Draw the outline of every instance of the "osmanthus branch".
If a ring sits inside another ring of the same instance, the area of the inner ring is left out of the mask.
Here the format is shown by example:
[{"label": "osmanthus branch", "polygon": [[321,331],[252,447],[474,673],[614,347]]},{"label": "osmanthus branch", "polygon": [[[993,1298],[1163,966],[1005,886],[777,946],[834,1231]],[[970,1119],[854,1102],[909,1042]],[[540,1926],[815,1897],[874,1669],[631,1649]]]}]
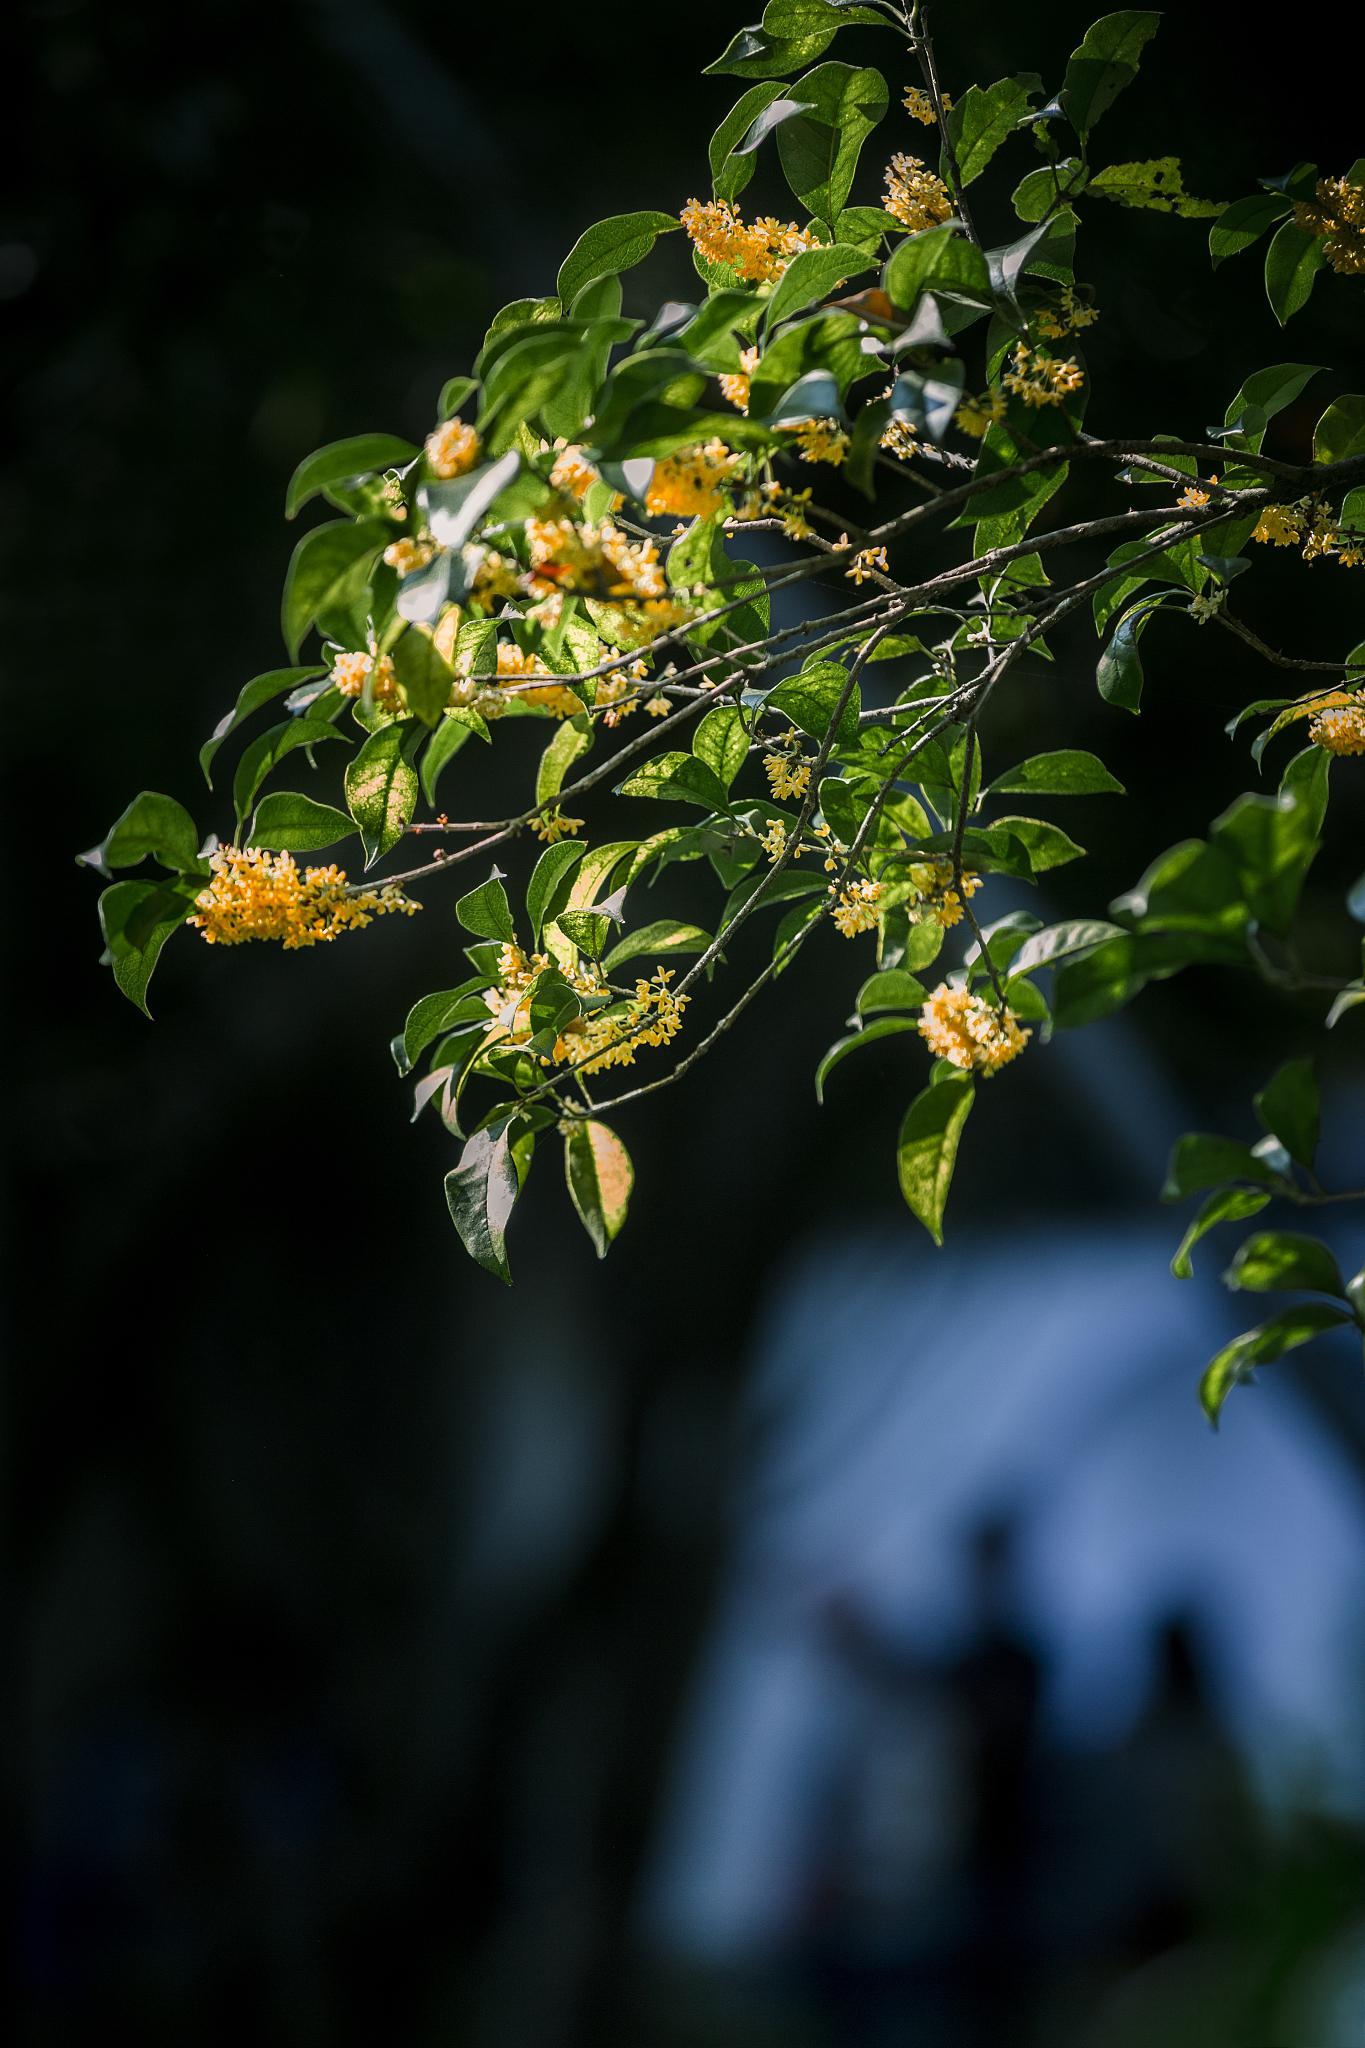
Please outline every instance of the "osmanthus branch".
[{"label": "osmanthus branch", "polygon": [[1213,615],[1217,622],[1249,646],[1265,660],[1276,666],[1298,671],[1344,676],[1353,672],[1348,664],[1287,656],[1271,647],[1223,606]]},{"label": "osmanthus branch", "polygon": [[956,210],[968,238],[980,248],[980,242],[966,198],[954,143],[948,126],[929,27],[929,11],[927,0],[917,0],[905,19],[934,111],[942,147],[944,167]]}]

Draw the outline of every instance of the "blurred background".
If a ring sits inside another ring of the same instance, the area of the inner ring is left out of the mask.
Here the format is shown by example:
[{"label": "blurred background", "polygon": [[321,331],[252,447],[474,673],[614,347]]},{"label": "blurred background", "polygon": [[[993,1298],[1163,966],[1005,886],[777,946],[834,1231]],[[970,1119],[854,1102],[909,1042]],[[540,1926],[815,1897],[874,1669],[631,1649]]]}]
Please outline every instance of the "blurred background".
[{"label": "blurred background", "polygon": [[[939,1255],[898,1205],[893,1134],[923,1065],[899,1038],[840,1069],[819,1112],[810,1081],[862,971],[834,937],[686,1083],[622,1122],[640,1176],[628,1230],[598,1266],[547,1157],[514,1223],[512,1293],[464,1261],[441,1199],[450,1142],[430,1117],[413,1129],[386,1045],[416,996],[459,977],[451,888],[355,943],[292,956],[170,947],[145,1022],[99,970],[94,878],[72,864],[141,786],[167,790],[220,830],[193,756],[246,677],[277,664],[287,476],[315,445],[375,428],[419,439],[501,303],[542,291],[585,224],[628,207],[677,208],[704,180],[706,139],[743,85],[698,75],[742,18],[732,7],[459,10],[419,0],[203,0],[193,9],[20,0],[0,266],[11,453],[0,477],[11,885],[8,1463],[19,1675],[9,1742],[21,2041],[66,2044],[121,2023],[146,2040],[551,2048],[1103,2046],[1357,2048],[1365,2030],[1365,1403],[1350,1342],[1270,1371],[1210,1435],[1194,1401],[1203,1360],[1250,1317],[1217,1288],[1218,1247],[1183,1285],[1166,1268],[1181,1219],[1155,1205],[1168,1143],[1192,1123],[1251,1136],[1249,1095],[1285,1056],[1321,1054],[1330,1182],[1365,1153],[1358,1028],[1322,1037],[1319,1006],[1196,973],[1149,992],[1130,1015],[1031,1055],[978,1103]],[[1133,792],[1057,814],[1096,854],[1057,878],[1044,912],[1099,911],[1162,848],[1204,826],[1255,773],[1221,731],[1231,709],[1279,686],[1226,635],[1160,620],[1148,637],[1149,706],[1137,722],[1097,701],[1088,627],[1001,705],[988,746],[999,765],[1041,745],[1093,746]],[[1199,432],[1254,368],[1289,355],[1340,366],[1276,425],[1294,455],[1359,358],[1359,292],[1329,275],[1287,338],[1275,330],[1251,255],[1210,286],[1203,224],[1116,213],[1081,242],[1099,304],[1091,427]],[[1177,9],[1097,137],[1102,161],[1181,153],[1190,191],[1230,199],[1303,157],[1339,172],[1362,152],[1355,73],[1234,32],[1226,9]],[[947,86],[1038,68],[1051,90],[1090,17],[1072,0],[939,10]],[[1325,657],[1363,636],[1348,578],[1275,559],[1243,606],[1267,640]],[[1343,761],[1307,923],[1323,971],[1352,971],[1342,894],[1360,868],[1359,773]],[[627,311],[689,291],[686,253],[668,242],[627,284]],[[674,868],[651,915],[714,909]],[[846,54],[890,63],[890,40],[869,31]],[[448,778],[504,775],[469,751]],[[893,114],[885,150],[924,138]]]}]

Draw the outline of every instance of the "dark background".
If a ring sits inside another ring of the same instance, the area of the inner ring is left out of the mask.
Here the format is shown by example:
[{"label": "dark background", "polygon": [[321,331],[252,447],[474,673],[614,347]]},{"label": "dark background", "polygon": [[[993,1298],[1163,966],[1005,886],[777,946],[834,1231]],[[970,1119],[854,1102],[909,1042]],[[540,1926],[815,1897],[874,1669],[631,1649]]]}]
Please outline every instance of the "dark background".
[{"label": "dark background", "polygon": [[[414,997],[459,974],[448,890],[429,889],[423,917],[298,957],[172,945],[156,976],[150,1026],[99,970],[93,877],[71,863],[142,786],[167,790],[220,830],[193,755],[246,676],[277,664],[285,482],[299,457],[328,440],[381,426],[420,440],[444,378],[467,365],[498,305],[543,290],[585,224],[633,206],[678,207],[704,180],[706,139],[743,84],[697,76],[741,18],[729,7],[458,10],[417,0],[203,0],[191,10],[52,0],[22,6],[0,280],[12,454],[0,479],[11,852],[10,1275],[16,1307],[9,1432],[21,1682],[15,1738],[23,2039],[66,2043],[121,2019],[150,2039],[601,2043],[652,2040],[671,2006],[632,1957],[627,1922],[679,1698],[715,1587],[745,1345],[774,1269],[835,1225],[912,1230],[896,1211],[891,1136],[916,1069],[899,1042],[846,1068],[836,1110],[816,1111],[808,1077],[845,1014],[841,942],[682,1088],[641,1106],[624,1128],[640,1177],[628,1231],[598,1267],[548,1163],[534,1176],[512,1234],[513,1293],[465,1263],[441,1201],[449,1144],[430,1118],[411,1131],[386,1046]],[[1359,374],[1359,292],[1325,277],[1312,312],[1279,338],[1249,256],[1210,286],[1202,224],[1116,214],[1081,243],[1105,318],[1090,337],[1095,427],[1198,432],[1256,366],[1292,355],[1343,367],[1279,425],[1277,447],[1303,452],[1320,405]],[[1053,908],[1098,910],[1167,843],[1202,828],[1254,774],[1221,734],[1231,708],[1277,686],[1222,635],[1160,624],[1148,638],[1151,708],[1135,723],[1094,699],[1088,628],[999,714],[997,762],[1038,744],[1094,745],[1132,788],[1132,802],[1063,821],[1103,850],[1058,883]],[[1190,191],[1232,198],[1302,156],[1342,169],[1361,153],[1354,62],[1310,67],[1297,34],[1263,48],[1222,8],[1178,8],[1097,140],[1112,160],[1180,152]],[[1147,1201],[1039,1053],[981,1103],[953,1209],[1003,1231],[1021,1198],[1058,1219]],[[1194,974],[1143,999],[1139,1026],[1196,1121],[1243,1130],[1248,1096],[1281,1056],[1314,1046],[1316,1010]],[[1028,9],[941,8],[940,65],[950,86],[1038,67],[1053,86],[1088,11],[1054,0]],[[1352,642],[1345,579],[1275,560],[1249,607],[1266,638],[1324,655]],[[1361,865],[1346,763],[1312,907],[1325,967],[1351,971],[1339,893]],[[627,306],[687,292],[686,255],[667,243]],[[1331,1373],[1307,1374],[1349,1439],[1361,1423]],[[1325,1064],[1349,1079],[1350,1043],[1329,1043]],[[719,2019],[677,2039],[730,2040]]]}]

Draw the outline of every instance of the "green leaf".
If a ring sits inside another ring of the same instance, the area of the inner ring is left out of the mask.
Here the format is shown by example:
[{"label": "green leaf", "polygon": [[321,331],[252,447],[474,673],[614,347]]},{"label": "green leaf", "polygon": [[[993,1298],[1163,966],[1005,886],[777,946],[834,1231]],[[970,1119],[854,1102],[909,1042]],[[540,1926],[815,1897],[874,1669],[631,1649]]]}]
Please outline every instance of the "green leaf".
[{"label": "green leaf", "polygon": [[704,75],[720,74],[763,79],[786,76],[823,54],[840,24],[834,19],[829,24],[795,36],[777,36],[758,26],[739,29],[720,58],[703,68]]},{"label": "green leaf", "polygon": [[1228,406],[1224,421],[1225,436],[1231,447],[1243,447],[1259,453],[1268,421],[1291,403],[1318,372],[1321,366],[1292,363],[1271,365],[1249,377]]},{"label": "green leaf", "polygon": [[611,928],[611,920],[605,911],[582,909],[567,909],[559,913],[555,921],[559,929],[571,943],[594,961],[600,961],[606,948]]},{"label": "green leaf", "polygon": [[1123,787],[1095,755],[1084,750],[1062,749],[1033,756],[996,778],[987,788],[986,794],[1047,794],[1078,795],[1116,792],[1123,794]]},{"label": "green leaf", "polygon": [[512,1119],[501,1120],[472,1135],[463,1149],[459,1163],[445,1178],[445,1191],[452,1219],[468,1253],[481,1266],[510,1286],[511,1278],[505,1250],[505,1230],[520,1188],[512,1150]]},{"label": "green leaf", "polygon": [[728,809],[727,792],[714,771],[694,755],[677,752],[666,752],[646,762],[618,787],[617,794],[693,803],[722,812]]},{"label": "green leaf", "polygon": [[986,89],[972,84],[948,114],[947,127],[954,146],[961,183],[966,187],[983,172],[998,148],[1017,127],[1027,111],[1030,92],[1038,89],[1035,80],[1014,77],[1003,79]]},{"label": "green leaf", "polygon": [[[766,698],[767,707],[783,712],[799,729],[818,742],[823,742],[849,682],[849,671],[838,662],[817,660],[776,687]],[[856,738],[861,707],[861,691],[855,682],[839,719],[837,738],[847,741]]]},{"label": "green leaf", "polygon": [[1326,261],[1324,242],[1290,220],[1278,229],[1267,250],[1265,262],[1265,291],[1281,326],[1306,303],[1311,294],[1316,275]]},{"label": "green leaf", "polygon": [[144,1015],[151,1016],[145,996],[153,970],[166,941],[183,924],[192,907],[192,896],[185,887],[149,881],[122,881],[102,891],[99,901],[99,913],[107,954],[117,987]]},{"label": "green leaf", "polygon": [[428,804],[434,804],[440,774],[472,734],[476,734],[487,743],[491,743],[491,734],[482,716],[470,706],[447,713],[435,730],[423,754],[420,773],[422,793]]},{"label": "green leaf", "polygon": [[616,275],[635,266],[647,258],[660,234],[680,229],[678,216],[655,211],[642,211],[609,218],[592,226],[582,234],[560,268],[555,289],[562,305],[567,309],[579,291],[590,282],[607,275]]},{"label": "green leaf", "polygon": [[1122,614],[1106,647],[1102,652],[1096,670],[1096,683],[1102,697],[1108,702],[1135,714],[1139,713],[1144,677],[1139,648],[1140,638],[1152,614],[1164,601],[1164,593],[1142,598]]},{"label": "green leaf", "polygon": [[790,188],[809,212],[825,221],[833,221],[849,197],[863,143],[887,113],[888,87],[880,72],[872,68],[857,69],[841,62],[829,62],[804,75],[795,90],[812,111],[795,114],[778,127],[777,147],[782,169]]},{"label": "green leaf", "polygon": [[855,315],[843,310],[828,310],[787,326],[765,347],[750,382],[750,416],[756,420],[767,420],[775,416],[810,417],[820,408],[792,409],[783,402],[808,373],[827,378],[834,402],[825,402],[822,410],[832,412],[856,377],[866,374],[870,362],[862,347],[863,327]]},{"label": "green leaf", "polygon": [[330,846],[351,835],[355,828],[349,816],[332,806],[317,802],[305,794],[281,791],[269,794],[262,799],[255,813],[249,836],[250,845],[271,850],[306,851]]},{"label": "green leaf", "polygon": [[1235,1140],[1211,1134],[1187,1133],[1178,1139],[1173,1149],[1161,1195],[1163,1201],[1176,1201],[1224,1182],[1248,1182],[1274,1188],[1284,1186],[1283,1178],[1250,1147]]},{"label": "green leaf", "polygon": [[1223,1276],[1224,1284],[1233,1291],[1256,1291],[1305,1290],[1343,1297],[1344,1285],[1337,1261],[1325,1243],[1313,1236],[1285,1231],[1262,1231],[1244,1240]]},{"label": "green leaf", "polygon": [[328,720],[305,715],[283,721],[257,737],[243,752],[234,775],[233,793],[234,805],[239,826],[251,809],[261,786],[282,759],[292,751],[344,738]]},{"label": "green leaf", "polygon": [[360,829],[367,869],[402,837],[415,811],[419,780],[411,759],[412,744],[421,734],[420,725],[396,720],[373,733],[346,768],[345,791],[348,808]]},{"label": "green leaf", "polygon": [[328,445],[304,459],[295,470],[287,491],[285,511],[287,519],[292,519],[311,498],[329,486],[346,482],[393,468],[401,468],[413,460],[419,451],[410,443],[390,434],[376,433],[349,438]]},{"label": "green leaf", "polygon": [[1287,200],[1280,194],[1261,192],[1236,201],[1226,207],[1210,230],[1209,245],[1212,266],[1216,268],[1222,261],[1254,244],[1274,221],[1282,218],[1290,209]]},{"label": "green leaf", "polygon": [[344,603],[356,575],[377,556],[391,535],[385,522],[340,520],[322,524],[304,534],[294,548],[286,575],[281,612],[282,634],[292,659],[296,661],[301,643],[314,622],[325,621],[333,607]]},{"label": "green leaf", "polygon": [[562,723],[542,755],[537,774],[535,795],[537,804],[544,805],[559,795],[569,769],[578,758],[591,749],[593,742],[592,727],[575,719]]},{"label": "green leaf", "polygon": [[605,957],[603,965],[609,974],[632,959],[704,952],[711,942],[711,935],[700,927],[672,919],[663,919],[644,926],[624,937]]},{"label": "green leaf", "polygon": [[1022,179],[1012,195],[1012,203],[1018,218],[1035,224],[1063,201],[1078,196],[1084,189],[1089,176],[1088,168],[1077,158],[1069,157],[1057,163],[1045,165],[1029,173]]},{"label": "green leaf", "polygon": [[492,1023],[492,1014],[482,1000],[483,978],[476,975],[453,989],[435,992],[418,1000],[409,1011],[402,1036],[403,1072],[411,1071],[423,1052],[455,1024],[469,1020],[481,1022],[486,1026]]},{"label": "green leaf", "polygon": [[884,1015],[836,1042],[823,1056],[816,1070],[815,1089],[818,1102],[823,1106],[825,1083],[832,1070],[853,1052],[891,1036],[917,1030],[916,1020],[910,1017]]},{"label": "green leaf", "polygon": [[975,1086],[971,1076],[948,1073],[916,1098],[905,1113],[898,1139],[898,1178],[903,1198],[938,1246],[943,1242],[942,1222],[962,1131],[974,1101]]},{"label": "green leaf", "polygon": [[926,998],[927,991],[915,976],[901,968],[878,971],[870,976],[858,992],[855,1007],[860,1017],[886,1011],[918,1008]]},{"label": "green leaf", "polygon": [[496,872],[489,879],[459,899],[455,906],[456,917],[464,928],[479,937],[509,943],[515,943],[515,928],[508,899],[501,879]]},{"label": "green leaf", "polygon": [[208,874],[208,863],[199,856],[200,835],[189,813],[176,800],[158,792],[144,791],[125,808],[100,845],[78,858],[80,863],[103,873],[119,868],[137,865],[151,856],[168,868],[198,874]]},{"label": "green leaf", "polygon": [[749,734],[744,715],[736,705],[718,705],[706,714],[694,734],[692,751],[715,775],[727,792],[747,760],[749,748]]},{"label": "green leaf", "polygon": [[1006,832],[1021,844],[1026,854],[1030,873],[1038,874],[1067,863],[1083,855],[1084,850],[1061,829],[1044,821],[1012,816],[995,819],[990,829],[990,836]]},{"label": "green leaf", "polygon": [[411,623],[392,646],[392,657],[397,678],[403,689],[407,708],[429,728],[434,728],[440,723],[456,679],[454,670],[436,645],[429,628]]},{"label": "green leaf", "polygon": [[477,380],[469,375],[458,375],[451,378],[443,385],[438,404],[438,412],[443,421],[456,415],[469,396],[477,389]]},{"label": "green leaf", "polygon": [[1365,395],[1348,393],[1336,399],[1321,416],[1314,431],[1312,458],[1316,462],[1337,462],[1365,452]]},{"label": "green leaf", "polygon": [[1200,1382],[1200,1401],[1210,1421],[1216,1426],[1230,1391],[1262,1364],[1270,1363],[1330,1329],[1350,1320],[1349,1310],[1326,1303],[1307,1303],[1285,1310],[1271,1320],[1235,1338],[1212,1358]]},{"label": "green leaf", "polygon": [[767,302],[764,314],[764,326],[770,332],[782,320],[802,311],[826,297],[839,285],[871,267],[871,260],[864,251],[853,245],[835,243],[805,250],[793,258]]},{"label": "green leaf", "polygon": [[983,305],[990,302],[992,287],[985,259],[975,244],[962,237],[950,222],[923,230],[900,242],[887,261],[884,273],[884,287],[895,306],[911,313],[925,290]]},{"label": "green leaf", "polygon": [[1155,10],[1122,10],[1106,15],[1091,26],[1068,62],[1060,97],[1076,133],[1084,139],[1118,95],[1136,77],[1142,50],[1156,31],[1161,16]]},{"label": "green leaf", "polygon": [[531,930],[533,946],[538,945],[542,926],[554,912],[559,902],[567,897],[568,877],[587,851],[585,845],[562,841],[547,847],[538,859],[527,887],[526,907]]},{"label": "green leaf", "polygon": [[1121,928],[1105,921],[1093,919],[1077,919],[1061,922],[1028,936],[1009,964],[1012,976],[1026,975],[1065,959],[1087,953],[1108,940],[1121,935]]},{"label": "green leaf", "polygon": [[1170,1267],[1174,1277],[1187,1278],[1192,1277],[1191,1251],[1207,1232],[1224,1221],[1241,1221],[1263,1210],[1272,1198],[1269,1192],[1242,1188],[1223,1188],[1209,1195],[1185,1231]]},{"label": "green leaf", "polygon": [[327,673],[320,665],[274,670],[255,677],[243,686],[232,710],[223,717],[199,752],[199,764],[207,784],[212,788],[211,764],[222,742],[256,710],[268,702],[293,690],[304,682]]},{"label": "green leaf", "polygon": [[1296,1059],[1284,1063],[1254,1099],[1258,1117],[1266,1131],[1276,1138],[1295,1161],[1306,1168],[1312,1167],[1320,1135],[1320,1099],[1312,1059]]},{"label": "green leaf", "polygon": [[1109,166],[1092,176],[1087,191],[1125,206],[1172,213],[1184,218],[1211,217],[1224,213],[1224,202],[1199,199],[1185,193],[1179,159],[1173,156]]},{"label": "green leaf", "polygon": [[765,81],[749,88],[731,109],[713,135],[708,149],[715,197],[732,203],[749,183],[757,167],[751,135],[760,116],[782,93],[777,81]]},{"label": "green leaf", "polygon": [[588,1118],[563,1127],[566,1182],[575,1208],[600,1258],[604,1257],[625,1221],[634,1182],[633,1166],[624,1144],[605,1124]]}]

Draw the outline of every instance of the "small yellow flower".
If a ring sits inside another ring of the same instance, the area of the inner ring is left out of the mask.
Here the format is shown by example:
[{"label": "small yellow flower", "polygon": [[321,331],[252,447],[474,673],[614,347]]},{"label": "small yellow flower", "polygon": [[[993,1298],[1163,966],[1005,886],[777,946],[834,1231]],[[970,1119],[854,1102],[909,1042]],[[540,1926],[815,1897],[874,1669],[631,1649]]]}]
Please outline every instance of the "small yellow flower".
[{"label": "small yellow flower", "polygon": [[577,835],[582,829],[584,820],[564,815],[559,805],[541,813],[531,821],[532,830],[542,842],[550,846],[563,838]]},{"label": "small yellow flower", "polygon": [[779,819],[771,819],[762,836],[762,844],[770,863],[775,863],[782,858],[787,846],[788,836],[784,823]]},{"label": "small yellow flower", "polygon": [[1063,288],[1057,301],[1036,311],[1032,317],[1037,331],[1047,339],[1060,339],[1070,332],[1080,331],[1094,324],[1099,318],[1099,310],[1079,297],[1074,288],[1068,285]]},{"label": "small yellow flower", "polygon": [[664,694],[654,694],[645,702],[644,709],[647,715],[655,718],[668,716],[672,708],[669,700]]},{"label": "small yellow flower", "polygon": [[875,927],[879,917],[878,905],[883,894],[882,885],[877,882],[860,878],[842,887],[835,899],[830,913],[833,923],[843,936],[852,937]]},{"label": "small yellow flower", "polygon": [[553,488],[580,501],[597,478],[597,472],[585,456],[581,447],[575,444],[562,444],[559,448],[548,480]]},{"label": "small yellow flower", "polygon": [[1255,541],[1275,546],[1293,546],[1301,542],[1303,521],[1299,507],[1270,504],[1263,508],[1251,537]]},{"label": "small yellow flower", "polygon": [[371,654],[363,652],[345,652],[333,656],[330,681],[343,695],[353,698],[361,697],[372,674],[371,699],[378,708],[388,711],[400,709],[398,682],[392,659],[387,654],[379,656],[377,662]]},{"label": "small yellow flower", "polygon": [[887,425],[880,438],[880,448],[902,461],[908,461],[922,452],[921,445],[906,422],[896,417]]},{"label": "small yellow flower", "polygon": [[909,881],[915,893],[908,907],[913,921],[950,929],[963,919],[963,899],[970,900],[983,886],[981,875],[969,870],[963,870],[960,893],[956,885],[951,860],[945,856],[937,856],[923,862],[913,863],[907,871]]},{"label": "small yellow flower", "polygon": [[920,159],[898,152],[892,159],[885,172],[884,209],[912,233],[948,220],[953,212],[952,201],[942,181]]},{"label": "small yellow flower", "polygon": [[925,1001],[917,1028],[933,1054],[964,1070],[991,1075],[1022,1051],[1032,1031],[1021,1029],[1013,1012],[1006,1005],[998,1009],[965,988],[952,988],[946,982],[939,985]]},{"label": "small yellow flower", "polygon": [[1344,178],[1323,178],[1317,182],[1315,201],[1298,201],[1294,208],[1296,224],[1323,242],[1325,255],[1331,267],[1340,274],[1365,275],[1365,184],[1350,183]]},{"label": "small yellow flower", "polygon": [[798,800],[804,796],[809,786],[811,774],[811,764],[803,759],[776,752],[767,752],[762,763],[775,801]]},{"label": "small yellow flower", "polygon": [[1200,509],[1208,506],[1211,501],[1209,492],[1191,484],[1182,493],[1177,502],[1178,507],[1186,509]]},{"label": "small yellow flower", "polygon": [[456,417],[443,423],[428,438],[425,445],[427,466],[432,475],[441,480],[453,480],[467,473],[479,460],[480,442],[476,430]]},{"label": "small yellow flower", "polygon": [[955,415],[955,423],[960,430],[976,438],[982,438],[991,426],[1006,417],[1007,404],[1003,391],[992,389],[979,396],[965,396],[958,406]]},{"label": "small yellow flower", "polygon": [[427,566],[434,557],[437,551],[435,542],[428,536],[418,538],[401,537],[384,549],[383,561],[397,573],[401,579]]},{"label": "small yellow flower", "polygon": [[1006,388],[1020,397],[1026,406],[1037,408],[1061,404],[1065,396],[1081,388],[1084,383],[1084,374],[1074,359],[1054,358],[1021,342],[1014,350],[1010,368],[1004,373],[1003,382]]},{"label": "small yellow flower", "polygon": [[1357,756],[1365,753],[1365,703],[1323,710],[1309,724],[1309,738],[1320,747],[1337,756]]},{"label": "small yellow flower", "polygon": [[[905,90],[904,101],[906,112],[915,120],[925,125],[932,126],[936,124],[937,116],[931,95],[919,87],[912,85]],[[940,92],[940,98],[944,112],[951,111],[954,102],[946,92]]]},{"label": "small yellow flower", "polygon": [[789,430],[795,440],[801,461],[812,464],[824,463],[837,467],[843,464],[850,445],[849,435],[832,419],[826,418],[802,422]]},{"label": "small yellow flower", "polygon": [[704,444],[681,450],[656,461],[646,493],[645,508],[650,515],[706,518],[728,504],[728,488],[744,461],[716,437]]},{"label": "small yellow flower", "polygon": [[743,414],[748,412],[750,381],[758,362],[759,351],[756,345],[740,350],[740,370],[736,373],[720,373],[718,380],[723,397]]},{"label": "small yellow flower", "polygon": [[888,575],[889,567],[885,545],[880,545],[859,550],[844,573],[859,586],[875,574]]}]

